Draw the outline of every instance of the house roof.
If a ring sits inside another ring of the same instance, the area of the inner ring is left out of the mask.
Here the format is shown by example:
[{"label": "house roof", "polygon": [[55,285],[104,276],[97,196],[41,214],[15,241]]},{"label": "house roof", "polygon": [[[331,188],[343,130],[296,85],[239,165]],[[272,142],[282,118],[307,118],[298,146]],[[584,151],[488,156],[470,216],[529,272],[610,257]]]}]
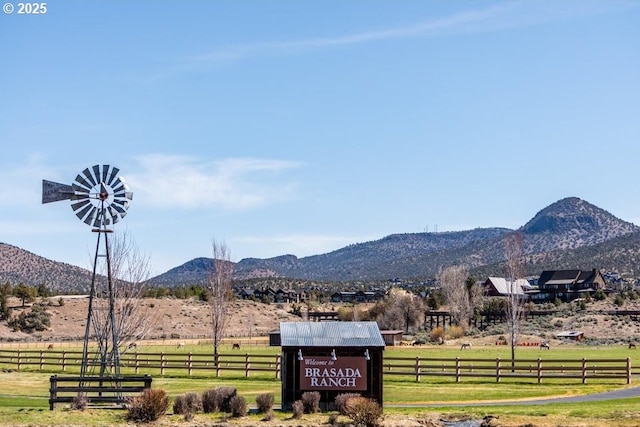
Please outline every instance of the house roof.
[{"label": "house roof", "polygon": [[551,285],[558,284],[565,284],[582,283],[586,281],[592,281],[596,278],[597,270],[549,270],[547,271],[543,271],[538,281],[538,284],[547,284]]},{"label": "house roof", "polygon": [[525,279],[517,279],[511,286],[511,281],[507,281],[505,278],[497,277],[489,277],[488,280],[494,287],[499,294],[504,295],[509,295],[513,294],[520,295],[524,295],[524,290],[530,287],[529,282]]},{"label": "house roof", "polygon": [[280,322],[281,343],[282,347],[384,347],[385,343],[376,322]]}]

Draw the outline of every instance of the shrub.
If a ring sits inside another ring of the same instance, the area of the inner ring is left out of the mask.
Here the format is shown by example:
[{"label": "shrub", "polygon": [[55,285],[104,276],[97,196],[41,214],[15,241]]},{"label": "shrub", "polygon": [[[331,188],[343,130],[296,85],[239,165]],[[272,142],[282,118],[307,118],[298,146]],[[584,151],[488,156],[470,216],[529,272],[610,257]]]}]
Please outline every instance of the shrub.
[{"label": "shrub", "polygon": [[78,392],[73,398],[70,405],[71,409],[81,410],[85,410],[87,407],[89,402],[87,397],[85,393],[81,392]]},{"label": "shrub", "polygon": [[203,401],[200,395],[194,392],[190,392],[176,397],[173,406],[173,414],[186,414],[190,413],[193,414],[198,412],[203,409]]},{"label": "shrub", "polygon": [[454,325],[449,327],[448,334],[451,338],[455,339],[463,337],[465,333],[463,328],[459,326]]},{"label": "shrub", "polygon": [[274,403],[274,393],[263,393],[265,394],[260,394],[256,396],[257,409],[259,413],[267,413],[271,411],[273,407]]},{"label": "shrub", "polygon": [[161,389],[145,389],[139,396],[129,399],[126,417],[128,421],[141,422],[148,422],[155,421],[163,415],[165,414],[169,406],[169,400],[165,391]]},{"label": "shrub", "polygon": [[217,389],[211,389],[205,391],[202,395],[203,411],[206,413],[213,413],[219,411],[218,403],[218,399],[217,395],[218,395]]},{"label": "shrub", "polygon": [[302,416],[304,412],[304,406],[302,401],[300,400],[296,400],[298,401],[293,402],[292,406],[293,418],[296,419],[300,419]]},{"label": "shrub", "polygon": [[21,331],[29,333],[36,331],[45,331],[50,325],[50,315],[42,305],[33,305],[29,313],[23,312],[17,317],[9,321],[9,326],[15,331]]},{"label": "shrub", "polygon": [[382,409],[376,400],[360,397],[356,397],[348,400],[346,407],[346,415],[353,421],[355,425],[367,427],[376,427],[380,425],[380,419],[382,415]]},{"label": "shrub", "polygon": [[58,305],[61,307],[65,305],[65,302],[63,298],[61,296],[58,300]]},{"label": "shrub", "polygon": [[230,411],[234,418],[238,418],[243,417],[247,415],[248,407],[247,403],[244,397],[238,395],[234,395],[229,402]]},{"label": "shrub", "polygon": [[341,415],[346,415],[346,405],[350,399],[357,397],[361,397],[359,393],[341,393],[336,396],[335,400],[335,404],[336,408]]},{"label": "shrub", "polygon": [[444,331],[445,330],[441,327],[435,327],[437,328],[433,328],[431,332],[429,337],[432,342],[439,342],[437,343],[443,342],[445,334]]},{"label": "shrub", "polygon": [[217,393],[217,406],[221,412],[232,412],[230,404],[232,397],[236,396],[237,392],[236,388],[227,386],[216,387]]},{"label": "shrub", "polygon": [[598,289],[593,296],[593,298],[597,301],[602,301],[606,299],[606,294],[603,289]]},{"label": "shrub", "polygon": [[301,401],[302,400],[304,412],[309,414],[316,413],[320,411],[319,405],[320,399],[320,393],[316,391],[312,392],[303,392]]}]

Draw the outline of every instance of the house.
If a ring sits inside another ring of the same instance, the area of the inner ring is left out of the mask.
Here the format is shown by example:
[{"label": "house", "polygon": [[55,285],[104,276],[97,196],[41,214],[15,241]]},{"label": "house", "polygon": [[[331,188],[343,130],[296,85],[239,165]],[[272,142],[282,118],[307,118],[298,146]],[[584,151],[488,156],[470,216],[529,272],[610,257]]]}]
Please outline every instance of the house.
[{"label": "house", "polygon": [[606,283],[604,278],[600,271],[595,269],[591,270],[555,270],[543,271],[538,280],[539,294],[539,299],[547,301],[555,301],[556,299],[567,302],[595,293],[599,289],[605,290]]},{"label": "house", "polygon": [[526,279],[517,279],[513,282],[504,278],[498,277],[489,277],[482,285],[486,295],[493,297],[504,297],[512,295],[520,295],[524,296],[526,292],[532,288]]}]

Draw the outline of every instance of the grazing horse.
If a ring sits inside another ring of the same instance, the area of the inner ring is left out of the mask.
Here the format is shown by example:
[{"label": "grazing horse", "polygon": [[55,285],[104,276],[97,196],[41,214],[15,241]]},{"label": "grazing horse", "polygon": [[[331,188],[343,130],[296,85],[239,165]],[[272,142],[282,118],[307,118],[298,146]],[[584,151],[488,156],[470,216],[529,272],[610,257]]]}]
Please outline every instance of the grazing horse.
[{"label": "grazing horse", "polygon": [[184,349],[186,345],[184,342],[180,342],[178,343],[176,348],[179,349]]},{"label": "grazing horse", "polygon": [[541,342],[540,345],[540,349],[543,349],[550,350],[550,346],[548,342],[544,341],[546,342]]},{"label": "grazing horse", "polygon": [[138,348],[137,343],[133,342],[132,342],[128,344],[125,350],[126,351],[133,349],[137,350]]},{"label": "grazing horse", "polygon": [[53,344],[49,344],[47,347],[47,349],[51,350],[52,348],[53,350],[54,346]]},{"label": "grazing horse", "polygon": [[467,349],[471,349],[471,343],[467,342],[463,342],[461,346],[461,350]]},{"label": "grazing horse", "polygon": [[636,349],[636,343],[631,342],[633,343],[629,343],[628,348],[631,349]]},{"label": "grazing horse", "polygon": [[236,342],[234,344],[233,342],[232,349],[235,350],[240,350],[240,343]]}]

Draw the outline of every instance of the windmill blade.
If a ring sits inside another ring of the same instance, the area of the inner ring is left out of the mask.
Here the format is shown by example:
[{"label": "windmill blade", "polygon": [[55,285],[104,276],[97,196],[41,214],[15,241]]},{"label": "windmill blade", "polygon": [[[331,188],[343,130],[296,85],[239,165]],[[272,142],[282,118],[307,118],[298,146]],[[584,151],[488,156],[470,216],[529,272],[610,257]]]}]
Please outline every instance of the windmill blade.
[{"label": "windmill blade", "polygon": [[82,172],[88,181],[89,181],[90,185],[87,186],[90,188],[94,186],[97,185],[97,182],[89,169],[90,168],[87,168]]},{"label": "windmill blade", "polygon": [[68,185],[46,180],[42,180],[42,204],[49,203],[64,200],[71,199],[74,193],[74,189]]},{"label": "windmill blade", "polygon": [[84,222],[88,225],[92,225],[92,222],[94,219],[98,210],[98,208],[92,206],[90,211],[86,218],[85,217]]},{"label": "windmill blade", "polygon": [[112,167],[111,173],[107,179],[105,181],[108,185],[113,186],[112,184],[117,175],[118,171],[119,173],[119,168],[115,167]]},{"label": "windmill blade", "polygon": [[95,177],[96,183],[97,184],[98,184],[102,181],[101,178],[101,166],[99,165],[94,165],[92,168],[93,174],[94,179]]},{"label": "windmill blade", "polygon": [[71,206],[74,212],[82,208],[91,203],[87,195],[87,198],[86,199],[76,203],[72,204]]},{"label": "windmill blade", "polygon": [[94,215],[93,226],[96,227],[100,228],[104,225],[109,225],[109,221],[108,220],[104,215],[104,209],[95,208]]},{"label": "windmill blade", "polygon": [[75,181],[72,185],[72,186],[75,191],[88,193],[91,189],[93,187],[90,182],[87,181],[83,176],[79,175],[78,174],[75,180]]},{"label": "windmill blade", "polygon": [[76,215],[79,219],[84,220],[84,219],[92,208],[94,207],[89,203],[90,204],[88,204],[76,213]]},{"label": "windmill blade", "polygon": [[114,224],[120,221],[120,216],[118,212],[113,206],[109,206],[107,209],[111,217],[112,221]]}]

